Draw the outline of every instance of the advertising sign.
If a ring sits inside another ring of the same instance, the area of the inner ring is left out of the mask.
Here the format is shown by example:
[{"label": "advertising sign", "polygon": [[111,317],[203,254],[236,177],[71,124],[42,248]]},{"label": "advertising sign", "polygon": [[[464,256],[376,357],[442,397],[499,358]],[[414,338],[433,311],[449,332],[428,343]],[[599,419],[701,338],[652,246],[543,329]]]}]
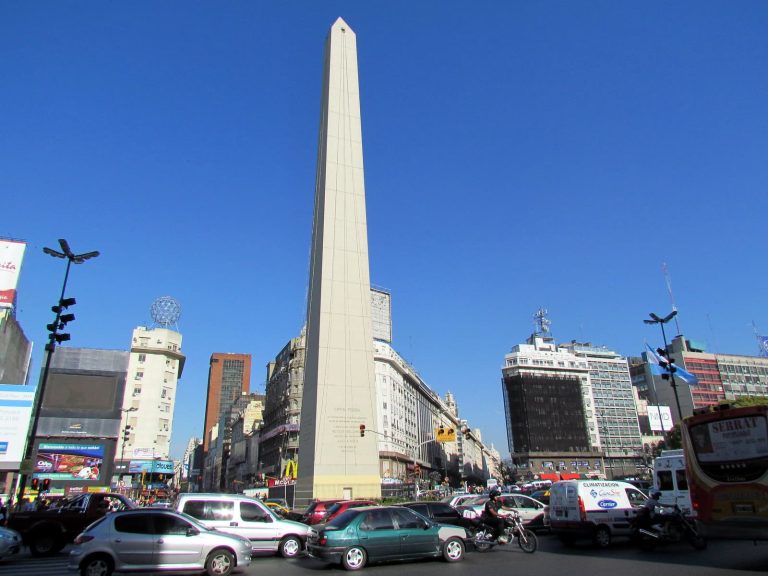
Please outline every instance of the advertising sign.
[{"label": "advertising sign", "polygon": [[99,480],[104,457],[104,446],[89,444],[55,444],[41,443],[38,447],[37,457],[35,463],[34,471],[37,477],[68,481],[87,480]]},{"label": "advertising sign", "polygon": [[651,431],[668,431],[673,429],[671,410],[668,406],[654,406],[648,405],[648,414]]},{"label": "advertising sign", "polygon": [[442,443],[446,442],[456,442],[456,433],[453,427],[444,427],[442,426],[435,429],[436,441]]},{"label": "advertising sign", "polygon": [[23,242],[5,239],[0,239],[0,308],[9,308],[14,306],[16,295],[16,290],[20,271],[26,244]]},{"label": "advertising sign", "polygon": [[5,470],[18,469],[19,464],[22,459],[30,423],[36,387],[10,384],[8,385],[0,385],[0,468]]},{"label": "advertising sign", "polygon": [[129,464],[129,471],[131,474],[144,472],[148,473],[167,474],[174,474],[174,461],[156,460],[131,460]]},{"label": "advertising sign", "polygon": [[691,437],[696,449],[696,454],[700,462],[741,462],[768,457],[768,424],[764,416],[746,416],[698,425],[691,429]]}]

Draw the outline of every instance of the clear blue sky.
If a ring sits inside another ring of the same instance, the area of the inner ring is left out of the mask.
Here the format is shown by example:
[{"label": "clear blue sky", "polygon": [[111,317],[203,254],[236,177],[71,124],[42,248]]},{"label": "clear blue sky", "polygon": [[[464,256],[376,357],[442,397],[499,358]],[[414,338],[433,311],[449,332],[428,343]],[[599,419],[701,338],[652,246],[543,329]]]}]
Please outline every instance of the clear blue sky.
[{"label": "clear blue sky", "polygon": [[358,36],[372,282],[393,292],[394,345],[437,393],[454,392],[462,415],[507,455],[500,376],[504,353],[531,334],[535,309],[547,307],[557,341],[584,340],[638,356],[645,342],[660,343],[659,330],[642,324],[650,310],[665,314],[672,307],[660,266],[667,261],[683,332],[720,352],[756,354],[753,321],[767,333],[765,236],[768,211],[768,3],[761,1],[540,2],[306,1],[256,2],[0,2],[0,235],[29,242],[20,282],[18,318],[34,344],[35,379],[40,367],[46,327],[64,275],[64,263],[41,253],[63,236],[77,253],[98,249],[103,255],[72,270],[69,294],[78,299],[70,346],[128,350],[132,328],[150,323],[150,304],[163,294],[176,297],[184,308],[180,323],[187,363],[177,396],[172,453],[178,457],[190,436],[202,434],[208,362],[212,352],[251,353],[254,359],[252,390],[264,390],[264,366],[302,326],[305,314],[324,38],[335,19],[342,15]]}]

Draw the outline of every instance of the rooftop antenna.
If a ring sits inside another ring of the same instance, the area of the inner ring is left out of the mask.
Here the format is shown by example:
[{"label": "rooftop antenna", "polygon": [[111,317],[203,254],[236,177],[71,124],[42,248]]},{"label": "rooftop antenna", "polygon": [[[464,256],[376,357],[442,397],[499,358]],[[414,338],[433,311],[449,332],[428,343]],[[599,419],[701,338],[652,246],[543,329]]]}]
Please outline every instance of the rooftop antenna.
[{"label": "rooftop antenna", "polygon": [[534,331],[538,335],[548,335],[550,332],[551,321],[547,318],[548,310],[542,307],[537,310],[537,311],[533,316],[536,330]]},{"label": "rooftop antenna", "polygon": [[[677,311],[673,294],[671,279],[666,262],[662,262],[662,271],[664,275],[667,289],[670,298],[672,309],[672,311]],[[681,332],[678,321],[679,316],[675,316],[675,323],[678,336]]]}]

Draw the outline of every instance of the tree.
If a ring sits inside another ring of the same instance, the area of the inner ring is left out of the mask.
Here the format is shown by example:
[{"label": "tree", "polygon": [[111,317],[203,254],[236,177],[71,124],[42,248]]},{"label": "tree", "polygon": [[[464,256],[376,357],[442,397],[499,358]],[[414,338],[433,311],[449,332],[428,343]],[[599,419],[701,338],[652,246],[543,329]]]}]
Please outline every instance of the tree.
[{"label": "tree", "polygon": [[764,405],[768,405],[768,397],[764,396],[743,396],[732,400],[724,400],[720,402],[720,405],[729,405],[732,407],[742,407]]},{"label": "tree", "polygon": [[502,460],[499,464],[498,469],[501,479],[502,484],[506,485],[510,485],[516,483],[518,479],[517,469],[513,464],[511,460]]}]

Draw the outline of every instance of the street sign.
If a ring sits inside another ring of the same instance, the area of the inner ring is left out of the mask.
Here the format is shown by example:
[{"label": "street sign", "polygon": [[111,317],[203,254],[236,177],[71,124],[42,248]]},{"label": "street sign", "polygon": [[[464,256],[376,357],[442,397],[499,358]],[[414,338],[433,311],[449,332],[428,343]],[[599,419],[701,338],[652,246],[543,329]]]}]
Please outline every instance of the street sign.
[{"label": "street sign", "polygon": [[445,427],[441,426],[441,427],[436,428],[435,433],[436,441],[441,443],[448,442],[456,442],[456,432],[454,428],[450,427]]}]

